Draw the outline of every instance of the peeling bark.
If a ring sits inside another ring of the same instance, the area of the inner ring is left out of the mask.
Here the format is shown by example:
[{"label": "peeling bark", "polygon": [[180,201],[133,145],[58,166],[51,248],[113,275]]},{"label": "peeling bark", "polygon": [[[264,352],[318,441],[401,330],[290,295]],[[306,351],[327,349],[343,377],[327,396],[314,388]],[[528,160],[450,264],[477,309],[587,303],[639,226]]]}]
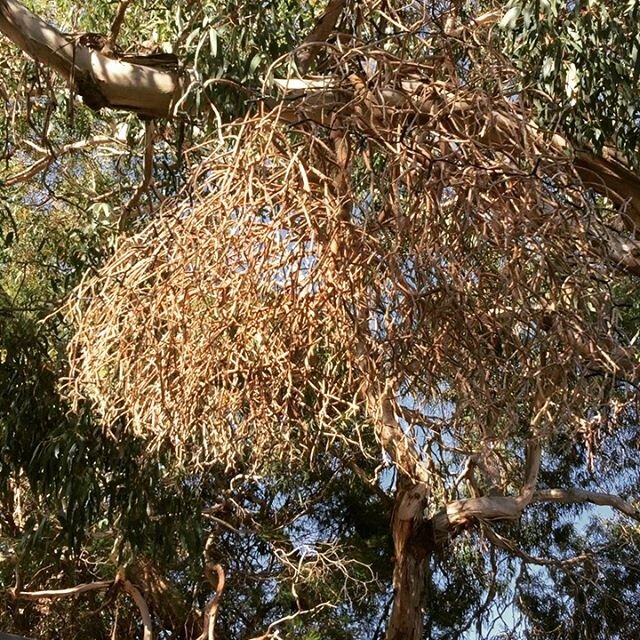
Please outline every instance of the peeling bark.
[{"label": "peeling bark", "polygon": [[429,534],[429,525],[424,522],[423,515],[427,499],[427,487],[422,484],[412,484],[405,479],[398,488],[396,496],[396,505],[392,518],[392,534],[394,545],[394,570],[393,575],[394,597],[392,610],[387,629],[386,640],[421,640],[423,632],[423,604],[426,581],[427,562],[433,548],[431,536]]},{"label": "peeling bark", "polygon": [[384,389],[377,399],[372,392],[369,399],[378,415],[379,435],[383,446],[396,465],[398,477],[391,527],[394,550],[394,564],[393,577],[394,599],[386,636],[386,640],[421,640],[423,630],[423,617],[422,608],[426,583],[427,560],[433,548],[432,537],[428,533],[431,525],[423,520],[429,494],[429,473],[398,421],[393,386],[390,381],[386,381]]}]

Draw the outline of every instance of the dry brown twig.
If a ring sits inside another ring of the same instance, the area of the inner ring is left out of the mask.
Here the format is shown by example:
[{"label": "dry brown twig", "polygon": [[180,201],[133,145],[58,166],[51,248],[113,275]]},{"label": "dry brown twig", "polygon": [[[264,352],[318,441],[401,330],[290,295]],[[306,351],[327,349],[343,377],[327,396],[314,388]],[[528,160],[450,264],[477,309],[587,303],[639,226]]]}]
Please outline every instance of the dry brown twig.
[{"label": "dry brown twig", "polygon": [[[445,482],[426,467],[419,445],[433,436],[429,406],[450,406],[449,414],[440,416],[437,437],[463,449],[492,446],[500,463],[505,443],[521,451],[533,433],[542,447],[557,430],[594,439],[586,418],[594,403],[611,403],[611,426],[636,396],[624,381],[638,377],[638,355],[617,327],[611,281],[623,278],[610,247],[606,216],[583,183],[594,186],[591,159],[571,156],[565,142],[540,131],[523,108],[500,91],[510,83],[508,63],[475,32],[465,42],[471,56],[483,57],[484,64],[461,79],[433,59],[434,42],[415,36],[410,23],[400,37],[409,54],[402,60],[374,44],[328,45],[322,51],[332,82],[280,82],[284,99],[279,106],[226,127],[196,169],[182,204],[166,211],[142,233],[124,242],[98,277],[85,281],[69,310],[78,328],[71,350],[71,395],[94,400],[108,424],[120,417],[158,448],[169,443],[180,459],[202,467],[221,460],[231,468],[241,459],[258,473],[278,461],[307,465],[339,442],[344,452],[363,451],[374,438],[409,479],[430,486],[431,496],[443,495]],[[501,496],[515,509],[529,503],[530,486],[519,496]],[[481,503],[452,506],[452,516]],[[624,200],[600,185],[623,209]],[[625,212],[635,216],[633,195]],[[413,407],[403,414],[397,400]]]}]

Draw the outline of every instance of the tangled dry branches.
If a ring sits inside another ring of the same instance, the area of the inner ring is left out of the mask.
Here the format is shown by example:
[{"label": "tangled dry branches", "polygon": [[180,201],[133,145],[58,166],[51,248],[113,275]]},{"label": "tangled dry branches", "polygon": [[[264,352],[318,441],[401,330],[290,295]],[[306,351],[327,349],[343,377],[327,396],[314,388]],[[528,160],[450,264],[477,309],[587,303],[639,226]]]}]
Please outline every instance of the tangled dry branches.
[{"label": "tangled dry branches", "polygon": [[[446,52],[465,36],[438,45],[409,28],[395,43],[395,56],[386,44],[344,43],[325,48],[325,78],[281,81],[275,107],[227,127],[195,171],[187,193],[142,233],[124,242],[100,274],[84,282],[71,309],[78,331],[71,348],[73,395],[94,401],[110,426],[123,421],[158,446],[169,444],[180,458],[198,464],[245,461],[263,470],[277,460],[295,463],[312,460],[327,450],[365,449],[373,434],[398,464],[411,470],[410,456],[421,456],[432,440],[466,452],[488,442],[502,463],[498,444],[562,430],[573,435],[588,432],[596,411],[607,405],[621,414],[630,399],[637,358],[617,329],[611,283],[615,273],[603,220],[611,211],[585,187],[564,143],[532,126],[528,112],[508,94],[510,68],[491,48],[468,41],[468,67],[449,65]],[[384,421],[385,400],[400,420]]]}]

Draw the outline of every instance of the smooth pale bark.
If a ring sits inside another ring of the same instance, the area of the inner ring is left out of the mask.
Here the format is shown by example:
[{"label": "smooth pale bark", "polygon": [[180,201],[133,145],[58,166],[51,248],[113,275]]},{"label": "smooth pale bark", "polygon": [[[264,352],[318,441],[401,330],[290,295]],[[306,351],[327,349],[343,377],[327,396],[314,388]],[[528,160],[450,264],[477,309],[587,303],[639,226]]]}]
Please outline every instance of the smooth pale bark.
[{"label": "smooth pale bark", "polygon": [[153,640],[152,622],[150,612],[147,604],[144,598],[140,592],[125,576],[124,569],[120,568],[114,581],[99,581],[92,583],[86,583],[63,589],[39,591],[24,591],[16,589],[11,589],[11,594],[13,598],[22,600],[37,601],[45,599],[56,599],[79,595],[88,591],[105,590],[121,584],[124,591],[129,594],[140,611],[143,627],[143,640]]},{"label": "smooth pale bark", "polygon": [[552,502],[566,504],[582,504],[587,503],[602,506],[608,506],[640,522],[640,512],[629,503],[620,497],[615,495],[573,488],[569,489],[555,488],[536,491],[532,497],[531,503],[546,502]]},{"label": "smooth pale bark", "polygon": [[[60,31],[36,16],[15,0],[0,0],[0,32],[31,57],[53,69],[65,79],[69,85],[91,109],[112,108],[128,110],[150,118],[171,118],[173,106],[183,93],[179,73],[140,64],[133,64],[105,55],[96,50],[82,44],[80,38]],[[138,60],[144,61],[143,55]]]},{"label": "smooth pale bark", "polygon": [[127,579],[123,577],[122,581],[124,590],[130,595],[140,612],[143,625],[143,640],[153,640],[152,620],[148,606],[140,591]]},{"label": "smooth pale bark", "polygon": [[17,599],[36,601],[43,599],[51,599],[62,598],[81,594],[90,591],[109,589],[115,582],[111,581],[100,581],[92,583],[84,583],[71,588],[53,590],[33,591],[11,590],[12,596]]}]

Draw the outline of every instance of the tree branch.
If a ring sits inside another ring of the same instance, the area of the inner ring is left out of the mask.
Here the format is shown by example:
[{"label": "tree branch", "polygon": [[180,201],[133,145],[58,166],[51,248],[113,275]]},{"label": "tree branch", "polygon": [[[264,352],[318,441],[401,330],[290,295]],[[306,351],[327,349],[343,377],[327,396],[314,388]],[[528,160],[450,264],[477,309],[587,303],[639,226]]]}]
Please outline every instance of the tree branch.
[{"label": "tree branch", "polygon": [[152,180],[153,164],[153,157],[155,126],[153,120],[146,120],[145,125],[145,146],[143,171],[143,179],[136,189],[130,201],[125,205],[123,213],[120,220],[120,230],[122,231],[126,225],[127,221],[130,219],[132,210],[137,206],[142,196],[147,190]]},{"label": "tree branch", "polygon": [[531,503],[550,502],[568,504],[579,504],[588,503],[600,506],[608,506],[640,522],[640,512],[629,503],[622,498],[616,495],[591,491],[572,488],[568,489],[554,488],[536,491],[531,498]]},{"label": "tree branch", "polygon": [[311,614],[326,608],[328,607],[333,609],[338,608],[334,604],[327,602],[323,602],[309,609],[301,610],[289,615],[283,617],[276,620],[269,625],[265,633],[259,636],[251,638],[250,640],[268,640],[273,637],[276,637],[277,631],[275,631],[276,627],[288,621],[293,620],[301,615]]},{"label": "tree branch", "polygon": [[368,114],[368,120],[362,124],[367,127],[374,119],[390,122],[394,115],[400,119],[410,113],[430,118],[446,105],[449,117],[441,122],[448,127],[452,136],[466,135],[490,147],[509,148],[513,140],[519,138],[524,127],[533,147],[546,148],[560,156],[573,156],[573,166],[585,186],[612,200],[630,224],[640,228],[640,177],[628,168],[612,148],[605,147],[600,156],[587,149],[574,150],[569,141],[556,133],[547,140],[544,132],[518,114],[511,112],[507,115],[497,110],[478,110],[478,106],[455,94],[453,88],[441,82],[406,81],[399,83],[398,87],[382,87],[372,92],[353,75],[351,87],[345,83],[340,84],[330,78],[310,79],[274,80],[274,84],[286,93],[289,99],[287,107],[278,110],[278,116],[287,121],[295,121],[305,118],[331,127],[337,113],[342,112],[354,116],[351,110],[345,110],[345,106],[357,97],[360,112]]},{"label": "tree branch", "polygon": [[148,606],[140,592],[130,581],[123,577],[122,580],[123,589],[131,596],[139,610],[141,615],[144,630],[143,635],[143,640],[153,640],[152,623]]},{"label": "tree branch", "polygon": [[128,110],[153,118],[171,116],[172,109],[182,91],[181,80],[177,72],[144,66],[144,56],[137,56],[137,64],[132,64],[103,54],[97,50],[82,44],[82,38],[64,33],[36,16],[15,0],[0,0],[0,32],[31,57],[56,71],[84,101],[91,108],[95,110],[105,107]]},{"label": "tree branch", "polygon": [[508,520],[518,519],[524,509],[533,499],[541,462],[541,447],[538,438],[531,438],[527,443],[525,475],[522,487],[519,496],[484,496],[453,501],[447,504],[443,510],[432,517],[434,537],[437,541],[442,542],[453,532],[460,531],[470,526],[477,521]]},{"label": "tree branch", "polygon": [[124,20],[124,16],[127,8],[131,0],[120,0],[110,31],[109,38],[108,37],[110,45],[114,46],[119,35],[120,30]]},{"label": "tree branch", "polygon": [[11,186],[24,181],[28,180],[49,167],[53,161],[66,154],[89,147],[112,143],[121,143],[117,139],[107,136],[97,136],[95,137],[65,145],[59,149],[49,153],[22,171],[7,178],[3,183],[7,186]]},{"label": "tree branch", "polygon": [[312,63],[319,49],[319,44],[326,42],[333,31],[342,12],[346,4],[346,0],[329,0],[328,5],[324,13],[319,19],[312,32],[308,35],[300,49],[296,53],[295,57],[298,68],[301,73],[305,73]]},{"label": "tree branch", "polygon": [[77,595],[85,592],[97,590],[105,590],[110,588],[114,583],[114,581],[97,581],[97,582],[81,584],[70,588],[53,590],[33,591],[23,591],[12,588],[10,592],[13,598],[32,601],[37,601],[43,599],[54,599]]},{"label": "tree branch", "polygon": [[[225,586],[225,576],[224,571],[221,565],[217,564],[210,568],[215,571],[217,576],[216,592],[207,604],[204,611],[203,624],[203,631],[197,640],[214,640],[215,628],[215,619],[220,600]],[[205,571],[208,579],[213,583],[212,576],[208,567]]]},{"label": "tree branch", "polygon": [[[583,554],[565,559],[543,558],[530,555],[518,547],[511,541],[497,533],[494,529],[484,522],[482,530],[490,541],[496,546],[502,548],[518,557],[527,563],[542,566],[553,566],[566,567],[582,563],[596,555],[598,551],[593,553]],[[600,551],[605,549],[607,547],[603,547]]]},{"label": "tree branch", "polygon": [[150,615],[148,606],[140,592],[125,576],[123,568],[119,568],[115,580],[109,581],[98,581],[91,583],[85,583],[70,588],[53,590],[33,591],[23,591],[16,587],[8,590],[13,598],[31,601],[37,601],[43,599],[55,599],[78,595],[89,591],[106,590],[118,585],[122,585],[123,590],[129,594],[138,608],[140,612],[144,629],[143,640],[153,640],[151,615]]}]

